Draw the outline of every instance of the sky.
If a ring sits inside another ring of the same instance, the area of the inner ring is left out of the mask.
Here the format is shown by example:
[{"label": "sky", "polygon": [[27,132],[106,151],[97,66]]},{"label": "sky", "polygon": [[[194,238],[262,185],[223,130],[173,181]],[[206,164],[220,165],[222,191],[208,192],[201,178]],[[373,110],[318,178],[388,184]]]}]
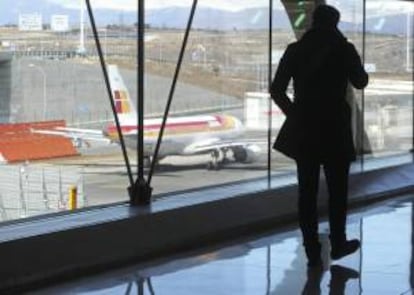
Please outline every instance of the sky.
[{"label": "sky", "polygon": [[[367,9],[369,12],[368,17],[373,17],[378,15],[397,14],[402,12],[400,11],[413,11],[414,5],[408,1],[382,0],[367,0]],[[211,7],[234,11],[255,7],[268,7],[269,3],[269,0],[199,0],[197,5],[205,7]],[[137,4],[138,0],[90,0],[93,7],[96,8],[105,8],[129,11],[133,11],[137,9]],[[361,0],[328,0],[327,3],[336,6],[342,12],[345,20],[347,14],[351,15],[357,13],[362,12]],[[145,5],[146,9],[151,9],[172,6],[181,6],[190,7],[193,1],[194,0],[146,0]],[[78,8],[82,0],[48,0],[46,1],[62,4],[67,7],[74,8]],[[281,1],[274,0],[274,8],[281,7]]]},{"label": "sky", "polygon": [[[269,1],[267,0],[199,0],[198,5],[205,7],[213,7],[228,10],[235,11],[253,7],[267,6]],[[137,0],[91,0],[91,6],[98,8],[115,8],[125,10],[136,10],[137,4]],[[162,8],[160,7],[172,6],[171,3],[175,6],[184,6],[188,7],[192,5],[192,0],[148,0],[144,2],[147,9]],[[49,0],[47,1],[63,4],[68,7],[79,7],[80,0]]]}]

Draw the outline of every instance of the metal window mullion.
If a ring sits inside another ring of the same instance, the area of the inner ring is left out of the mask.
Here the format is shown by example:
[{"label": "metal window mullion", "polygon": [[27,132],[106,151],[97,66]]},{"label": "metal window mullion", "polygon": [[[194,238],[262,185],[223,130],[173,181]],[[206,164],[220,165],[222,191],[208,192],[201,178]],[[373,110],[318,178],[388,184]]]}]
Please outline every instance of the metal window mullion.
[{"label": "metal window mullion", "polygon": [[[364,136],[365,132],[365,91],[366,90],[362,89],[361,94],[361,123],[360,121],[361,127],[361,132],[360,134],[361,138],[360,143],[361,141],[361,153],[362,151],[361,160],[361,171],[364,171],[364,165],[365,155],[364,151],[365,147],[365,140]],[[366,46],[366,0],[363,0],[363,18],[362,39],[362,63],[365,68]],[[367,138],[368,140],[368,135]]]},{"label": "metal window mullion", "polygon": [[117,131],[119,138],[124,159],[127,170],[128,177],[131,185],[134,183],[133,177],[129,160],[127,153],[123,136],[118,116],[116,110],[112,89],[109,80],[108,72],[106,67],[106,63],[104,58],[100,41],[97,31],[96,24],[91,4],[90,5],[90,0],[86,0],[87,8],[91,24],[94,37],[101,66],[104,77],[105,83],[109,98],[111,107],[114,117]]},{"label": "metal window mullion", "polygon": [[268,43],[269,41],[268,48],[268,91],[269,95],[268,104],[268,114],[269,112],[268,121],[268,136],[267,140],[268,144],[268,148],[267,167],[268,171],[267,175],[268,181],[269,188],[271,184],[271,154],[272,148],[271,144],[272,132],[272,121],[273,117],[272,108],[272,100],[270,96],[271,87],[272,79],[272,44],[273,40],[272,36],[273,32],[273,0],[269,0],[269,32]]},{"label": "metal window mullion", "polygon": [[172,83],[169,94],[167,103],[164,114],[162,123],[154,153],[153,158],[151,162],[151,166],[148,177],[148,184],[150,184],[152,179],[153,171],[154,173],[155,166],[163,136],[165,128],[166,122],[169,112],[176,85],[180,71],[188,39],[189,33],[191,29],[192,24],[198,0],[193,0],[193,2],[185,32],[184,37],[178,59]]},{"label": "metal window mullion", "polygon": [[[411,15],[410,19],[412,23],[411,24],[411,36],[408,36],[411,38],[410,42],[411,46],[412,56],[411,60],[412,64],[411,72],[412,74],[412,100],[412,147],[411,145],[412,160],[414,163],[414,41],[413,43],[414,37],[414,20],[413,15]],[[412,14],[412,10],[411,13]]]},{"label": "metal window mullion", "polygon": [[138,180],[144,180],[144,78],[145,73],[144,69],[145,63],[144,59],[145,57],[144,51],[145,49],[144,45],[145,25],[145,5],[144,0],[138,0],[138,24],[137,33],[138,35],[137,42],[137,106],[138,110],[137,111],[138,115],[137,120],[138,133],[137,148],[137,166]]}]

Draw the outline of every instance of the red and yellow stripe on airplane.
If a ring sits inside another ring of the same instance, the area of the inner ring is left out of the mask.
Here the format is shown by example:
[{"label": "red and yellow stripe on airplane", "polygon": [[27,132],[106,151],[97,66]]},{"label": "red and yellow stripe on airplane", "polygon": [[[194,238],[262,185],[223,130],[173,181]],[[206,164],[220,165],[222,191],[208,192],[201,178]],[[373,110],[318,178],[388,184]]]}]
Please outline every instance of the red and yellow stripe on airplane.
[{"label": "red and yellow stripe on airplane", "polygon": [[[172,118],[168,119],[165,127],[164,134],[166,137],[170,136],[193,135],[197,133],[213,133],[233,130],[237,127],[237,123],[234,117],[227,115],[214,115],[209,116],[196,116]],[[161,126],[162,121],[159,117],[158,119],[149,119],[144,122],[144,136],[149,138],[158,136]],[[117,130],[115,125],[111,124],[105,128],[104,133],[109,139],[116,141],[118,138]],[[137,133],[137,126],[131,125],[122,125],[121,129],[124,135]]]}]

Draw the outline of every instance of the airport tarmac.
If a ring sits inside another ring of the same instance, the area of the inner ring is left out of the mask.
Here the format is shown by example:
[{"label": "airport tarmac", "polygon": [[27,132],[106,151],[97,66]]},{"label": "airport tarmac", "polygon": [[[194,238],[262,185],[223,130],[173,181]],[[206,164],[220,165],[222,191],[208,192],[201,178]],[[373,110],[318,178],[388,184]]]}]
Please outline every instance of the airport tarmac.
[{"label": "airport tarmac", "polygon": [[[69,186],[77,184],[79,196],[79,207],[87,207],[129,201],[127,190],[129,183],[129,179],[120,146],[116,144],[96,143],[88,147],[81,147],[79,156],[11,165],[0,166],[1,178],[0,218],[6,220],[59,211],[67,210]],[[225,184],[236,185],[242,181],[264,178],[268,175],[267,168],[267,147],[264,143],[266,138],[263,133],[255,133],[262,136],[261,150],[256,161],[252,163],[236,163],[229,152],[229,161],[218,170],[207,170],[207,164],[211,159],[209,154],[190,156],[169,156],[158,162],[152,178],[153,196],[154,200],[164,196],[168,193],[180,192]],[[294,162],[272,150],[271,155],[271,167],[272,175],[281,174],[292,174],[295,170]],[[127,149],[134,179],[136,178],[136,151]],[[13,186],[13,193],[4,194],[5,186]],[[11,175],[9,168],[14,168],[14,177],[8,179]],[[396,154],[398,150],[390,151],[386,154]],[[381,157],[381,153],[369,157]],[[149,169],[144,169],[146,178]],[[48,171],[45,178],[42,171]],[[254,138],[253,134],[249,133],[249,137]]]},{"label": "airport tarmac", "polygon": [[[153,194],[155,198],[166,193],[194,189],[251,179],[267,176],[267,155],[264,151],[254,163],[236,163],[229,157],[230,161],[217,170],[207,170],[207,164],[210,160],[210,155],[180,156],[169,156],[159,162],[156,166],[151,185],[154,189]],[[127,189],[129,181],[123,158],[119,146],[111,146],[102,154],[94,154],[89,149],[89,154],[77,157],[50,161],[51,164],[63,167],[81,167],[83,173],[84,191],[88,205],[98,205],[128,200]],[[293,162],[282,156],[272,158],[272,168],[279,173],[285,173],[293,170]],[[130,152],[130,158],[134,179],[136,176],[136,156]],[[146,177],[149,169],[144,170]],[[96,151],[102,151],[100,146]]]},{"label": "airport tarmac", "polygon": [[[127,172],[119,146],[114,144],[106,147],[101,146],[89,148],[88,154],[73,157],[43,161],[21,163],[10,165],[0,166],[0,220],[11,220],[43,214],[69,210],[70,206],[69,196],[71,188],[76,187],[78,195],[77,202],[78,208],[129,201],[127,189],[130,184]],[[218,170],[207,170],[207,164],[210,159],[209,155],[185,156],[171,156],[161,160],[157,165],[152,178],[153,200],[162,197],[167,193],[180,192],[231,183],[237,185],[238,182],[267,176],[267,158],[266,153],[261,153],[257,161],[253,163],[236,163],[229,156],[229,161]],[[274,157],[272,161],[272,167],[275,172],[282,173],[292,172],[293,167],[292,162],[286,159]],[[130,159],[134,180],[136,177],[136,156],[131,154]],[[145,178],[149,169],[145,169]]]}]

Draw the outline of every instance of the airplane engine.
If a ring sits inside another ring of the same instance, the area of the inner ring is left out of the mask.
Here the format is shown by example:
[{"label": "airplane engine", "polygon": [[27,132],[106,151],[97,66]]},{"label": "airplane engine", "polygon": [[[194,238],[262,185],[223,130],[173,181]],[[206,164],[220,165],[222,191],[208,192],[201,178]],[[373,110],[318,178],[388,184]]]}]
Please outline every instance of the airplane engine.
[{"label": "airplane engine", "polygon": [[232,148],[233,156],[236,162],[247,163],[249,163],[257,161],[260,153],[261,149],[259,146],[255,145],[251,144],[253,145],[249,145],[242,147],[236,147]]}]

